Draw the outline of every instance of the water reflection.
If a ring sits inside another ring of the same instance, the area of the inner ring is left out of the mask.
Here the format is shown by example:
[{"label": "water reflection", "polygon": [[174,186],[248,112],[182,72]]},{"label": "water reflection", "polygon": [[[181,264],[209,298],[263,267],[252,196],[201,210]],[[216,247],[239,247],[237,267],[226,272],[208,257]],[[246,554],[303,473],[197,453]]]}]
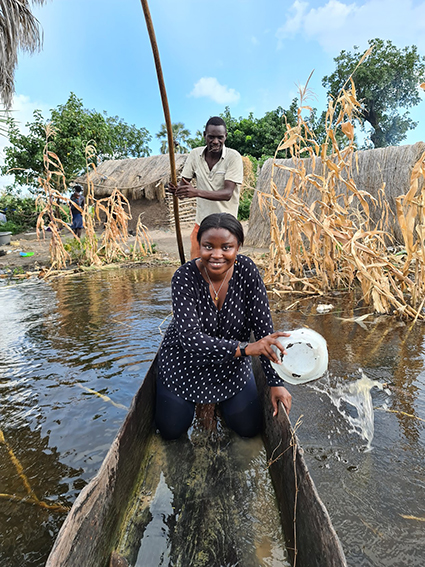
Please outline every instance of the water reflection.
[{"label": "water reflection", "polygon": [[[82,487],[97,471],[126,413],[127,409],[162,338],[158,328],[170,311],[170,279],[174,269],[162,269],[159,273],[154,270],[118,270],[68,278],[48,284],[40,281],[30,281],[18,286],[0,288],[0,390],[1,402],[0,427],[22,466],[33,490],[39,499],[51,503],[71,504]],[[1,499],[0,504],[0,565],[10,567],[28,565],[44,565],[49,550],[64,516],[35,506]],[[2,493],[25,497],[27,492],[4,446],[0,444]]]}]

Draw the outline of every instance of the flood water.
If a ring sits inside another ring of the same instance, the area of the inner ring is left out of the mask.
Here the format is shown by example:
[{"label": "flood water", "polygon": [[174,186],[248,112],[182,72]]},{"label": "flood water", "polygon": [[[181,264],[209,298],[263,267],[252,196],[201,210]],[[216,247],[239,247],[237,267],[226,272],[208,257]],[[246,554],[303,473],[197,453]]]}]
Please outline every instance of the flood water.
[{"label": "flood water", "polygon": [[[0,429],[5,437],[0,446],[0,567],[43,566],[66,513],[34,504],[34,497],[49,505],[70,506],[84,485],[96,474],[159,345],[170,314],[170,280],[173,268],[117,270],[69,277],[49,283],[31,280],[12,285],[0,284]],[[425,559],[425,435],[425,327],[419,323],[412,327],[389,318],[372,316],[357,322],[352,318],[367,313],[365,309],[356,310],[353,302],[343,297],[331,314],[317,314],[315,301],[302,301],[295,310],[285,311],[286,304],[279,304],[274,315],[276,329],[288,330],[307,325],[322,334],[329,344],[329,374],[313,384],[289,387],[293,395],[292,423],[302,416],[297,432],[312,476],[340,538],[350,566],[422,566]],[[276,553],[280,546],[278,531],[261,526],[262,565],[287,566],[287,560]],[[265,458],[254,441],[243,463],[247,474],[265,480],[262,474]],[[171,504],[163,483],[164,498],[157,501],[160,520]],[[258,491],[264,508],[270,506],[270,490]]]}]

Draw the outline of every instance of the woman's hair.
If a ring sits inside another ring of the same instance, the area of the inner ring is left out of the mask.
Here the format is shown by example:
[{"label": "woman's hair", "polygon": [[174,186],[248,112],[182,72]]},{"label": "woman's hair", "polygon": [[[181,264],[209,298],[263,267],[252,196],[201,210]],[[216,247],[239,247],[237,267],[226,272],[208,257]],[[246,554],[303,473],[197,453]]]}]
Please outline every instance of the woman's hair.
[{"label": "woman's hair", "polygon": [[244,244],[244,234],[242,225],[234,216],[228,213],[214,213],[204,218],[201,223],[197,235],[198,244],[200,244],[202,235],[208,230],[222,228],[227,230],[237,238],[239,246]]}]

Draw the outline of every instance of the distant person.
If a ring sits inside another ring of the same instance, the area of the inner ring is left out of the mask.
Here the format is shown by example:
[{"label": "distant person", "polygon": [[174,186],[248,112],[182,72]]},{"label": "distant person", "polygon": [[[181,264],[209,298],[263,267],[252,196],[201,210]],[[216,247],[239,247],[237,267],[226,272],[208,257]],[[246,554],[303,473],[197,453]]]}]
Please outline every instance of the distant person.
[{"label": "distant person", "polygon": [[85,201],[81,186],[77,185],[74,188],[74,192],[70,199],[70,210],[72,219],[72,223],[71,227],[75,235],[80,238],[82,230],[84,226],[83,223],[82,214],[80,210],[76,208],[73,204],[74,203],[83,209]]},{"label": "distant person", "polygon": [[[237,151],[226,147],[227,129],[224,120],[219,117],[211,117],[206,124],[204,134],[206,146],[196,148],[191,151],[184,166],[181,179],[177,187],[170,183],[168,189],[180,199],[196,197],[197,201],[195,226],[191,235],[191,259],[199,258],[200,253],[197,234],[202,220],[210,214],[223,212],[232,214],[237,219],[241,184],[243,180],[243,164],[241,156]],[[190,182],[196,177],[196,189]]]}]

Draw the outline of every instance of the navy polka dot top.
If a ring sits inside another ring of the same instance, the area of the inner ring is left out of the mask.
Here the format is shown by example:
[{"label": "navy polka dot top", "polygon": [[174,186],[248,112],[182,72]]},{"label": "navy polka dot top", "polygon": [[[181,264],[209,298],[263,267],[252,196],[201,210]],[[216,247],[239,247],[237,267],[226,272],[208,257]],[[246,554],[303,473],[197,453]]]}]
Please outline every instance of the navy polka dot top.
[{"label": "navy polka dot top", "polygon": [[[229,398],[242,390],[251,375],[252,369],[250,357],[234,357],[239,342],[249,341],[252,330],[256,341],[273,332],[273,325],[265,286],[257,268],[252,260],[242,255],[238,255],[222,308],[218,310],[211,297],[208,284],[202,276],[193,259],[177,269],[172,279],[172,294],[173,318],[167,330],[159,351],[159,378],[165,386],[183,399],[198,403],[216,403]],[[268,359],[262,356],[260,357],[269,386],[282,386],[284,383],[273,370]]]}]

